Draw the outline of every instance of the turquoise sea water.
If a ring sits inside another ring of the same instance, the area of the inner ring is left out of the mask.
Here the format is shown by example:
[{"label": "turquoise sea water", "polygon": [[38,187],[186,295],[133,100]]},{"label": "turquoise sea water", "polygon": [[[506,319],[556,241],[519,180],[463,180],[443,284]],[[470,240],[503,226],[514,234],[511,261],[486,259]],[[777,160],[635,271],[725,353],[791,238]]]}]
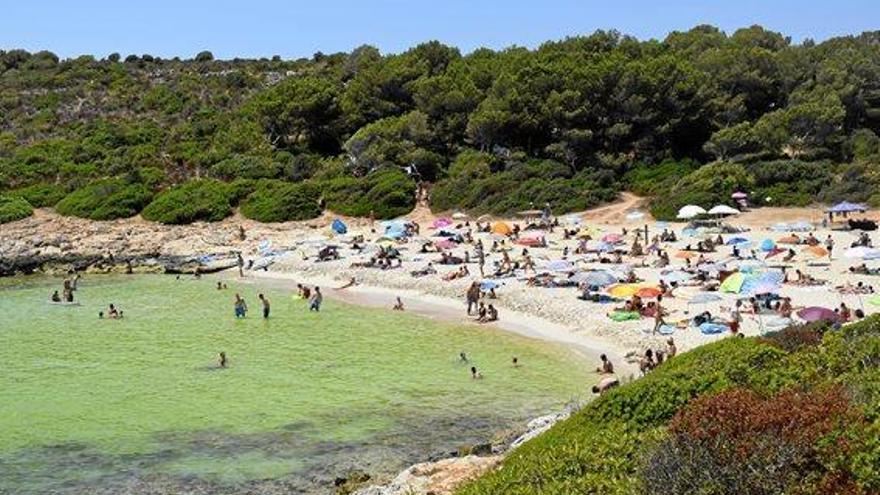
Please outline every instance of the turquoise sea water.
[{"label": "turquoise sea water", "polygon": [[[454,450],[458,445],[485,440],[500,431],[557,408],[585,391],[585,367],[566,350],[480,326],[454,326],[386,310],[359,308],[326,299],[321,314],[309,313],[303,301],[293,300],[287,291],[265,288],[274,308],[268,321],[261,318],[256,286],[231,283],[228,290],[218,291],[213,280],[176,279],[170,276],[96,277],[81,279],[77,296],[81,307],[48,305],[49,294],[60,285],[60,279],[5,279],[0,285],[0,493],[171,493],[189,490],[195,493],[266,493],[327,492],[334,478],[355,469],[373,473],[390,473],[439,452]],[[237,290],[247,299],[252,311],[243,321],[232,318],[232,297]],[[113,302],[126,313],[123,320],[99,320],[96,315]],[[219,370],[215,362],[220,351],[227,352],[231,366]],[[486,378],[472,381],[469,365],[476,364]],[[512,368],[511,356],[517,356],[524,365]],[[458,360],[463,350],[473,363]]]}]

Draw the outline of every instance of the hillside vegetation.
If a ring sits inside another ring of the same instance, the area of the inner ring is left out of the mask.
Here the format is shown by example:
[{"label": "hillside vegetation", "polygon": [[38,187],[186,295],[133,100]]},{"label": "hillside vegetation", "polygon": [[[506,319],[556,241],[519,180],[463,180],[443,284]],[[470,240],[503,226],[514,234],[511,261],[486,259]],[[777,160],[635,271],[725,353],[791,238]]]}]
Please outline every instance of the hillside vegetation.
[{"label": "hillside vegetation", "polygon": [[[686,202],[727,202],[733,189],[747,190],[760,204],[791,205],[846,199],[880,205],[878,163],[880,149],[880,34],[874,32],[794,45],[786,36],[755,26],[727,34],[709,25],[672,33],[663,40],[641,40],[607,31],[545,43],[537,48],[480,49],[468,54],[432,40],[399,54],[384,55],[367,45],[348,53],[316,54],[310,59],[214,60],[209,51],[186,60],[140,55],[83,56],[63,61],[50,52],[0,51],[0,193],[38,207],[59,204],[61,213],[97,218],[128,216],[156,201],[149,216],[162,221],[213,220],[228,214],[241,197],[226,206],[214,194],[209,213],[168,214],[183,196],[174,193],[194,181],[311,181],[312,186],[261,191],[248,210],[259,219],[314,217],[317,208],[300,200],[319,190],[323,204],[342,213],[386,217],[408,211],[414,205],[417,180],[432,183],[431,204],[437,210],[462,208],[481,213],[507,213],[549,201],[557,212],[583,209],[611,199],[622,189],[655,195],[654,213],[664,219]],[[269,214],[273,204],[292,197],[302,208]]]},{"label": "hillside vegetation", "polygon": [[603,395],[565,421],[511,453],[500,469],[458,490],[459,495],[504,494],[513,495],[579,493],[683,495],[834,494],[866,495],[880,493],[880,316],[836,330],[814,327],[791,328],[764,338],[728,338],[675,357],[640,379]]}]

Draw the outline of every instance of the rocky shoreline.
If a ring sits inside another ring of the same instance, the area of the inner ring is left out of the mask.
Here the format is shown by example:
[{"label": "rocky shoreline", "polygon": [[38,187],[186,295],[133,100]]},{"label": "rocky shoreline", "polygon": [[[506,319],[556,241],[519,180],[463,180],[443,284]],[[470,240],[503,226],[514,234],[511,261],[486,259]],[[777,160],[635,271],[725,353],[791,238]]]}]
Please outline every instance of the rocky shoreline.
[{"label": "rocky shoreline", "polygon": [[463,448],[449,456],[415,464],[402,471],[389,482],[381,484],[369,484],[369,477],[340,480],[337,484],[337,493],[357,495],[443,495],[452,493],[457,487],[498,467],[506,456],[520,446],[548,430],[558,422],[567,418],[578,409],[578,405],[573,405],[560,412],[535,418],[528,422],[524,432],[507,441],[503,441],[497,444],[480,444]]}]

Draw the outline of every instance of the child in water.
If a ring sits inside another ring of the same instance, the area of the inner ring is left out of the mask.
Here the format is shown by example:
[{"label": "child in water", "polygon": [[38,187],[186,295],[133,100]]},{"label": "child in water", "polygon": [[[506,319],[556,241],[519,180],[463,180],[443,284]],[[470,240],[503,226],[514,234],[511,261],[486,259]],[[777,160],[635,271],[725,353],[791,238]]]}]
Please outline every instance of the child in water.
[{"label": "child in water", "polygon": [[479,372],[475,366],[472,366],[471,369],[472,379],[482,379],[483,375]]}]

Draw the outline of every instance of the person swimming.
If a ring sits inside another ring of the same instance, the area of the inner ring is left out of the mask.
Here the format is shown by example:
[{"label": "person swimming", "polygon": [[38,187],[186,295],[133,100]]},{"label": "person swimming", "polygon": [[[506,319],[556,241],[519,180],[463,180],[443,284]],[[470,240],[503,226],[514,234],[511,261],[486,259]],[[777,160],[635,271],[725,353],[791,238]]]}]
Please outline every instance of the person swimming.
[{"label": "person swimming", "polygon": [[468,359],[465,352],[461,351],[459,355],[461,361],[464,362],[468,362]]},{"label": "person swimming", "polygon": [[51,297],[51,301],[54,302],[61,302],[62,300],[58,290],[55,290],[52,295]]},{"label": "person swimming", "polygon": [[518,357],[514,356],[512,359],[512,364],[514,368],[519,367],[519,362]]},{"label": "person swimming", "polygon": [[98,316],[99,319],[104,319],[104,313],[103,311],[99,311]]},{"label": "person swimming", "polygon": [[228,364],[226,353],[221,351],[219,354],[219,363],[218,363],[220,368],[226,368]]},{"label": "person swimming", "polygon": [[119,312],[115,306],[111,303],[108,310],[107,315],[110,318],[118,318],[119,316]]},{"label": "person swimming", "polygon": [[471,371],[472,379],[482,379],[483,375],[479,372],[475,366],[471,366]]}]

